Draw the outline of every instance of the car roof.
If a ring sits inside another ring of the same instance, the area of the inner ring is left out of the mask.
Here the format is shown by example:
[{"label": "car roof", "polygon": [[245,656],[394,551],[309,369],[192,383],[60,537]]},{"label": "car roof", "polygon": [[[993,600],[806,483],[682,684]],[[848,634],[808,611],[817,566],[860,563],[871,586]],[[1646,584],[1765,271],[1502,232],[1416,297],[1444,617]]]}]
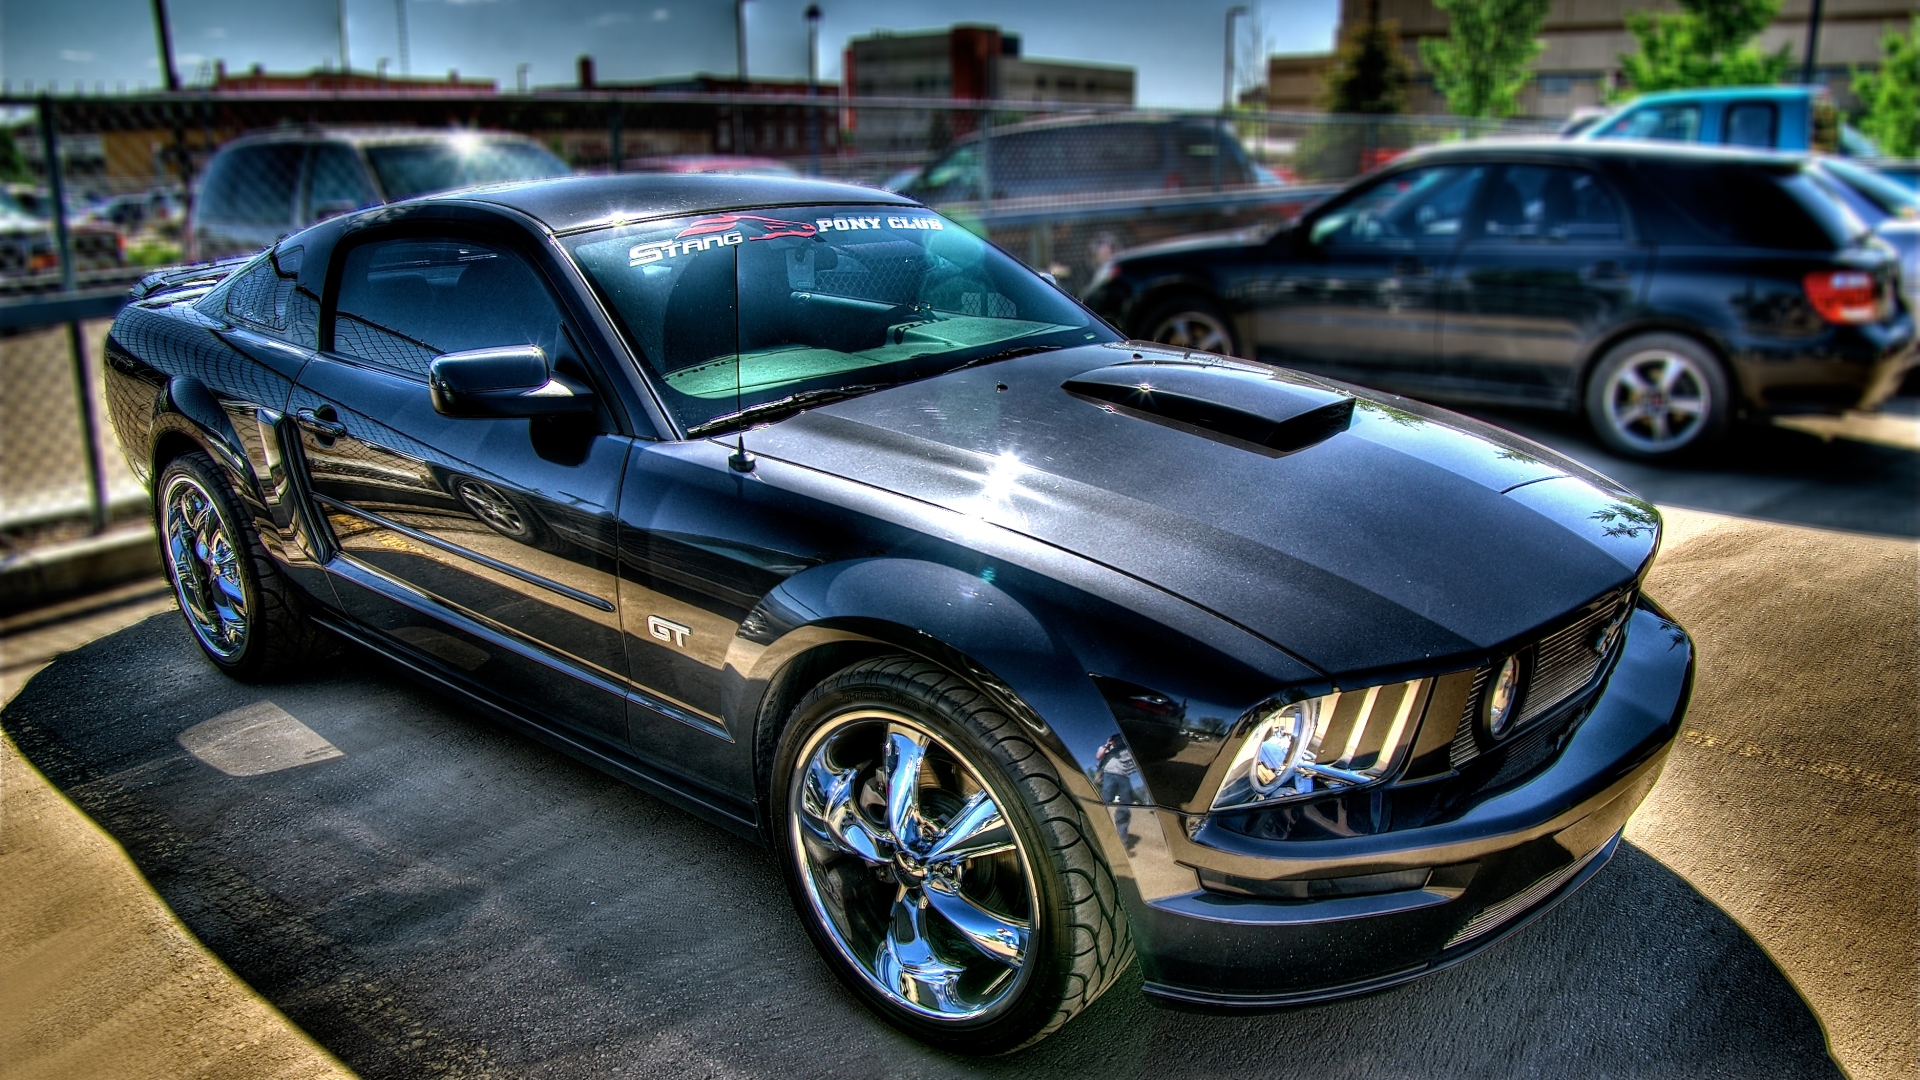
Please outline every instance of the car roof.
[{"label": "car roof", "polygon": [[519,133],[509,131],[444,128],[336,128],[304,127],[255,132],[238,137],[225,145],[283,142],[339,142],[358,146],[439,142],[458,137],[469,137],[491,142],[533,143],[531,139]]},{"label": "car roof", "polygon": [[1425,148],[1411,152],[1394,162],[1430,161],[1458,157],[1470,158],[1511,156],[1733,164],[1795,168],[1809,160],[1807,153],[1668,141],[1564,138],[1488,138]]},{"label": "car roof", "polygon": [[1786,100],[1804,98],[1825,92],[1823,88],[1803,86],[1755,85],[1754,86],[1708,87],[1652,92],[1642,95],[1623,105],[1623,109],[1647,103],[1660,103],[1672,101],[1778,99]]},{"label": "car roof", "polygon": [[794,205],[845,204],[920,206],[916,201],[874,188],[802,178],[759,175],[680,173],[636,173],[567,177],[477,188],[425,197],[425,201],[476,202],[511,208],[534,218],[557,234],[628,222],[701,213],[771,208]]}]

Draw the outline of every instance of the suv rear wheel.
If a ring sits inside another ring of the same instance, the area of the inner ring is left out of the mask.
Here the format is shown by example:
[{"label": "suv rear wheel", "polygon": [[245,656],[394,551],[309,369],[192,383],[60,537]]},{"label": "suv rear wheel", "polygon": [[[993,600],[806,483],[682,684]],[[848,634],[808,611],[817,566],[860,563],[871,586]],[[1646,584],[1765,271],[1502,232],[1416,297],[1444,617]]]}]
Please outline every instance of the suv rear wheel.
[{"label": "suv rear wheel", "polygon": [[1608,447],[1627,456],[1649,460],[1668,459],[1706,447],[1723,437],[1730,422],[1732,401],[1729,382],[1718,358],[1696,341],[1676,334],[1647,334],[1626,340],[1609,351],[1592,372],[1585,395],[1585,411],[1597,435]]},{"label": "suv rear wheel", "polygon": [[1145,339],[1183,349],[1226,356],[1240,356],[1231,320],[1217,304],[1202,296],[1190,295],[1176,298],[1156,306],[1140,323]]}]

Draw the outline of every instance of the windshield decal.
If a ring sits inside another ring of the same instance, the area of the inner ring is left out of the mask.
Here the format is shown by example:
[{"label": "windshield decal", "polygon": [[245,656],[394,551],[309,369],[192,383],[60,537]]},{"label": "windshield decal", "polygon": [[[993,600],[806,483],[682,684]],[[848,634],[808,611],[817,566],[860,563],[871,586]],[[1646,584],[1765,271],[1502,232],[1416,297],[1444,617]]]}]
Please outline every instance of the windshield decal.
[{"label": "windshield decal", "polygon": [[917,230],[943,230],[943,223],[937,218],[930,217],[874,216],[849,216],[816,219],[814,223],[819,232],[874,230],[883,228]]},{"label": "windshield decal", "polygon": [[[736,246],[748,239],[763,240],[785,237],[814,237],[817,231],[813,224],[750,214],[725,214],[696,219],[669,240],[636,244],[629,250],[629,267],[637,267],[718,246]],[[757,229],[758,235],[746,237],[745,229]]]}]

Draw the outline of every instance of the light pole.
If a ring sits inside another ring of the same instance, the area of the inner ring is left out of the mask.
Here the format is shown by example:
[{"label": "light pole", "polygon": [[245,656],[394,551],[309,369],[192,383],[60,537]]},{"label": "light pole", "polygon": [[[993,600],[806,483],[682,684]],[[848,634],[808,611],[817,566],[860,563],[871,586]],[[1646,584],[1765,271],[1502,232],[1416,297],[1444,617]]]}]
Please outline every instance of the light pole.
[{"label": "light pole", "polygon": [[395,0],[395,9],[398,56],[403,77],[410,75],[409,39],[406,6],[406,0]]},{"label": "light pole", "polygon": [[1244,5],[1235,5],[1228,8],[1225,17],[1225,33],[1223,91],[1223,111],[1230,111],[1234,103],[1233,96],[1235,69],[1235,23],[1237,19],[1248,14],[1248,8]]},{"label": "light pole", "polygon": [[735,0],[737,60],[737,76],[744,90],[748,75],[745,9],[748,0]]},{"label": "light pole", "polygon": [[1802,73],[1802,83],[1809,85],[1814,83],[1820,25],[1823,12],[1823,0],[1812,0],[1808,20],[1807,38]]},{"label": "light pole", "polygon": [[808,132],[810,165],[809,174],[818,176],[819,172],[819,109],[816,101],[818,94],[818,33],[822,11],[817,3],[811,3],[806,9],[804,15],[808,29]]},{"label": "light pole", "polygon": [[169,21],[165,0],[151,0],[160,55],[161,72],[166,90],[177,91],[180,87],[177,71],[174,61]]},{"label": "light pole", "polygon": [[338,35],[342,75],[350,73],[350,66],[348,36],[348,24],[345,0],[336,0],[336,10],[338,26]]}]

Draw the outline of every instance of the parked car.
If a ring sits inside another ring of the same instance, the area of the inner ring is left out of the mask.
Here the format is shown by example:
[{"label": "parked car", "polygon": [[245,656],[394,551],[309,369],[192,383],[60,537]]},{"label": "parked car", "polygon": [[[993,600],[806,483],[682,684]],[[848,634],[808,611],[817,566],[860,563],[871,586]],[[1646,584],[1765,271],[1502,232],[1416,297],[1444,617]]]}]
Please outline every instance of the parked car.
[{"label": "parked car", "polygon": [[1831,192],[1882,239],[1900,253],[1907,306],[1910,311],[1920,312],[1920,192],[1899,183],[1879,171],[1845,159],[1822,156],[1816,159],[1815,177],[1823,181]]},{"label": "parked car", "polygon": [[956,141],[952,148],[895,189],[933,206],[982,199],[990,176],[994,200],[1073,197],[1150,192],[1200,191],[1261,185],[1262,174],[1230,132],[1219,124],[1187,117],[1054,117],[995,128],[988,138],[974,132]]},{"label": "parked car", "polygon": [[299,233],[243,264],[153,275],[115,322],[107,347],[113,425],[152,499],[186,626],[214,669],[244,680],[300,671],[332,635],[357,642],[620,778],[771,847],[820,954],[855,995],[903,1030],[962,1054],[1012,1050],[1058,1029],[1139,960],[1149,995],[1190,1005],[1268,1007],[1377,990],[1466,959],[1539,914],[1600,870],[1663,764],[1688,700],[1693,664],[1689,637],[1640,592],[1661,528],[1654,508],[1554,452],[1443,412],[1224,357],[1131,343],[1000,250],[913,201],[853,186],[758,177],[621,175],[500,187],[347,215]]},{"label": "parked car", "polygon": [[793,177],[799,174],[791,165],[778,159],[745,155],[709,154],[684,154],[634,158],[626,160],[622,167],[625,172],[710,173]]},{"label": "parked car", "polygon": [[[51,216],[52,200],[46,191],[27,183],[0,184],[0,274],[11,275],[56,274],[59,266],[57,235]],[[125,264],[125,248],[122,236],[113,225],[87,221],[82,215],[68,212],[68,233],[76,271],[112,270]]]},{"label": "parked car", "polygon": [[1605,119],[1570,133],[1570,137],[1583,140],[1662,140],[1790,151],[1817,151],[1870,159],[1882,156],[1870,138],[1842,122],[1826,88],[1803,86],[1747,86],[1688,89],[1651,93],[1632,100]]},{"label": "parked car", "polygon": [[1630,457],[1665,458],[1710,444],[1738,417],[1876,408],[1915,360],[1915,314],[1900,298],[1899,257],[1835,200],[1804,156],[1645,144],[1543,140],[1469,143],[1420,152],[1382,174],[1363,178],[1285,228],[1173,243],[1124,253],[1102,270],[1086,302],[1135,337],[1251,357],[1434,400],[1582,410],[1609,447]]},{"label": "parked car", "polygon": [[277,132],[241,137],[223,146],[206,165],[191,211],[193,253],[204,259],[262,250],[281,237],[314,222],[364,207],[469,186],[567,175],[566,164],[532,140],[515,134],[440,130],[384,129]]}]

